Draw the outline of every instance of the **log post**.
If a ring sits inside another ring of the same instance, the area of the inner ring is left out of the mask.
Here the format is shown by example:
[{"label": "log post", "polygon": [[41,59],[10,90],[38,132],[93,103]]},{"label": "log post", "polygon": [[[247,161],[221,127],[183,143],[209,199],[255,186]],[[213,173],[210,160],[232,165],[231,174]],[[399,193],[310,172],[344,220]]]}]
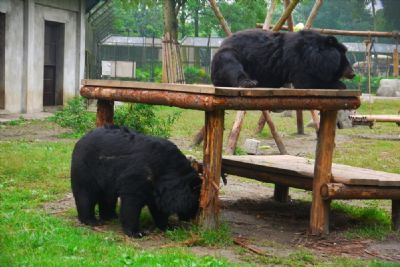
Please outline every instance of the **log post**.
[{"label": "log post", "polygon": [[225,153],[229,155],[233,155],[236,147],[239,136],[243,123],[246,112],[247,111],[238,111],[235,119],[234,124],[228,138],[228,142],[227,146],[225,150]]},{"label": "log post", "polygon": [[297,130],[297,134],[302,135],[304,134],[304,125],[303,114],[302,110],[296,110],[296,114]]},{"label": "log post", "polygon": [[397,78],[399,75],[399,58],[397,46],[395,49],[394,47],[393,54],[393,77]]},{"label": "log post", "polygon": [[224,110],[216,110],[214,111],[209,111],[205,112],[205,133],[204,144],[203,167],[203,179],[200,200],[200,211],[199,224],[205,229],[214,229],[218,226],[219,208],[219,201],[218,197],[219,189],[219,183],[221,175],[222,155],[223,132],[224,122]]},{"label": "log post", "polygon": [[392,200],[392,229],[396,231],[400,231],[400,200]]},{"label": "log post", "polygon": [[97,106],[96,123],[96,127],[102,127],[106,124],[113,124],[114,106],[114,101],[104,100],[100,100],[100,98],[97,102]]},{"label": "log post", "polygon": [[310,220],[310,232],[312,235],[329,234],[329,218],[330,200],[323,200],[321,193],[321,188],[325,183],[329,183],[332,177],[332,163],[333,151],[335,144],[335,135],[337,111],[321,111],[321,122],[318,134],[318,139],[316,153],[316,157],[314,169],[314,175],[312,197],[312,202]]}]

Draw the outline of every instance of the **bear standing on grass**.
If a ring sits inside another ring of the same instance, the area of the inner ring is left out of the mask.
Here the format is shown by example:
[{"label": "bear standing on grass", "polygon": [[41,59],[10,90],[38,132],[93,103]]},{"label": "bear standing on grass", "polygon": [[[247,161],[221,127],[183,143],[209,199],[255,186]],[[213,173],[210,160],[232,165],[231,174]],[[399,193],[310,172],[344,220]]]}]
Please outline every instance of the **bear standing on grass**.
[{"label": "bear standing on grass", "polygon": [[312,31],[302,31],[295,33],[270,32],[258,29],[237,32],[223,41],[220,48],[213,58],[211,70],[211,78],[214,86],[239,87],[267,87],[278,88],[287,83],[292,83],[295,88],[336,89],[345,89],[346,85],[339,80],[343,78],[353,79],[354,73],[346,57],[346,47],[333,36],[324,36]]},{"label": "bear standing on grass", "polygon": [[[173,143],[167,140],[138,134],[123,128],[108,126],[109,127],[95,129],[87,134],[76,143],[72,156],[71,175],[71,184],[79,219],[82,223],[90,225],[99,225],[102,221],[106,221],[117,217],[116,212],[117,197],[121,199],[120,219],[124,233],[129,236],[142,237],[139,227],[139,219],[142,208],[147,205],[157,227],[166,230],[169,215],[176,213],[180,220],[189,220],[196,216],[199,206],[199,199],[201,180],[198,174],[192,167],[189,161]],[[95,218],[95,208],[98,204],[100,221]]]}]

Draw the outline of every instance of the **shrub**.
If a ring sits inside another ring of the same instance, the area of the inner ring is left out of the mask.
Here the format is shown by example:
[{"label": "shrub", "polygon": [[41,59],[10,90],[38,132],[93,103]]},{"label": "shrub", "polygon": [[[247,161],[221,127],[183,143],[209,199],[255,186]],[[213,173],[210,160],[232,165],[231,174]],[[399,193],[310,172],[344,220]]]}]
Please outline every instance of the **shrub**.
[{"label": "shrub", "polygon": [[191,84],[195,83],[206,84],[210,84],[211,82],[210,76],[204,69],[200,68],[193,67],[189,66],[184,67],[184,71],[186,83]]},{"label": "shrub", "polygon": [[[362,76],[358,74],[353,80],[343,80],[343,81],[346,85],[348,89],[358,89],[360,88],[363,93],[369,93],[368,86],[368,76]],[[375,95],[379,87],[380,81],[382,79],[393,79],[393,77],[379,76],[371,76],[371,93]]]},{"label": "shrub", "polygon": [[68,101],[66,106],[61,111],[57,111],[53,116],[48,119],[52,121],[65,128],[71,128],[75,133],[82,134],[95,127],[95,114],[87,111],[86,99],[82,97],[74,97]]},{"label": "shrub", "polygon": [[118,125],[123,125],[136,131],[144,134],[166,138],[170,137],[171,129],[172,126],[181,113],[175,110],[172,114],[168,114],[163,116],[158,111],[156,106],[134,103],[136,104],[124,104],[120,106],[116,107],[114,115],[114,123]]}]

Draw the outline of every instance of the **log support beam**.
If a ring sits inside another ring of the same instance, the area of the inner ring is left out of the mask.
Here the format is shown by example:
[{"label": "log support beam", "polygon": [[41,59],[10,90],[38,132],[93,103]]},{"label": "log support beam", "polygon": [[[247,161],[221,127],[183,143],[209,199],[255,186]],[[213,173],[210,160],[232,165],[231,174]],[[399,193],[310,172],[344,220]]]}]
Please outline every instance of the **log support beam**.
[{"label": "log support beam", "polygon": [[219,197],[218,199],[220,176],[221,178],[222,154],[223,133],[224,125],[224,110],[217,110],[213,111],[209,111],[205,112],[205,133],[204,144],[203,167],[203,179],[200,198],[200,211],[199,224],[205,229],[214,229],[218,226],[219,206]]},{"label": "log support beam", "polygon": [[400,231],[400,200],[398,199],[394,200],[392,200],[392,229],[396,231]]},{"label": "log support beam", "polygon": [[106,124],[113,124],[114,106],[114,101],[104,100],[100,100],[100,98],[97,102],[97,108],[96,123],[96,127],[102,127]]},{"label": "log support beam", "polygon": [[329,183],[332,177],[332,161],[333,151],[335,144],[335,134],[337,111],[321,111],[321,122],[318,137],[314,174],[311,211],[310,222],[310,233],[313,235],[329,234],[329,222],[330,200],[324,200],[321,194],[321,188],[324,184]]}]

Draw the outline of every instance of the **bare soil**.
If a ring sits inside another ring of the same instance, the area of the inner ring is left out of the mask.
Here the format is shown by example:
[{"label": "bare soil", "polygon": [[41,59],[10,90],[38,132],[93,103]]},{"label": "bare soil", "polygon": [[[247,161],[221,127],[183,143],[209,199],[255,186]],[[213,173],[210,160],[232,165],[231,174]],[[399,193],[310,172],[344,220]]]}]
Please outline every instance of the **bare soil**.
[{"label": "bare soil", "polygon": [[[325,261],[333,256],[340,256],[363,259],[377,259],[400,263],[400,239],[390,237],[383,241],[359,239],[346,239],[343,234],[350,226],[359,223],[345,214],[336,212],[331,217],[331,234],[323,238],[319,238],[307,235],[310,205],[310,193],[302,190],[290,190],[291,201],[287,203],[278,203],[272,200],[273,190],[272,186],[233,176],[228,176],[228,184],[221,189],[221,220],[229,224],[233,238],[239,238],[246,243],[247,249],[244,250],[233,244],[222,248],[211,248],[190,244],[189,250],[197,255],[210,255],[227,258],[230,262],[241,263],[246,255],[255,256],[248,248],[252,248],[267,256],[285,257],[299,250],[307,250]],[[0,140],[40,140],[61,141],[56,137],[67,130],[50,123],[28,123],[22,127],[0,127]],[[147,237],[140,240],[130,240],[123,236],[118,225],[114,225],[92,228],[96,231],[116,231],[124,238],[135,246],[151,250],[164,246],[181,246],[182,244],[172,242],[162,233],[153,230]],[[305,135],[299,137],[291,138],[284,141],[289,153],[293,155],[304,155],[314,153],[316,142],[316,135]],[[63,198],[54,202],[48,203],[43,207],[48,213],[57,216],[62,216],[68,219],[67,211],[74,208],[74,202],[71,192]],[[266,140],[262,143],[270,146],[268,153],[278,153],[273,140]],[[187,149],[190,144],[190,140],[173,140],[183,149]],[[337,135],[336,144],[347,141],[352,137]],[[72,223],[79,227],[84,227],[74,218]]]}]

